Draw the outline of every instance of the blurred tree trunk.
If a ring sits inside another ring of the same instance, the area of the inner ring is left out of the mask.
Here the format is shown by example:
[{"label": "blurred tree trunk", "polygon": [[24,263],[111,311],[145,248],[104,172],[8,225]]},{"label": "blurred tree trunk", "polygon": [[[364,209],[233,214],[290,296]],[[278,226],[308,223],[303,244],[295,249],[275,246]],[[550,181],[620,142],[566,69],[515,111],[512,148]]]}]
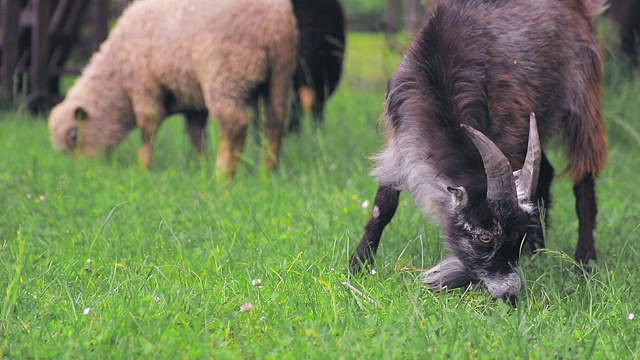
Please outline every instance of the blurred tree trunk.
[{"label": "blurred tree trunk", "polygon": [[396,33],[399,29],[398,20],[398,14],[401,3],[402,0],[388,0],[386,9],[385,10],[385,32],[388,34],[392,34]]},{"label": "blurred tree trunk", "polygon": [[404,14],[403,19],[404,25],[404,29],[409,31],[413,33],[417,31],[421,26],[425,16],[425,7],[422,0],[403,0],[403,10]]},{"label": "blurred tree trunk", "polygon": [[411,32],[416,32],[420,27],[425,19],[426,11],[433,1],[427,0],[387,0],[387,6],[385,10],[385,31],[389,34],[393,34],[401,30],[407,30]]}]

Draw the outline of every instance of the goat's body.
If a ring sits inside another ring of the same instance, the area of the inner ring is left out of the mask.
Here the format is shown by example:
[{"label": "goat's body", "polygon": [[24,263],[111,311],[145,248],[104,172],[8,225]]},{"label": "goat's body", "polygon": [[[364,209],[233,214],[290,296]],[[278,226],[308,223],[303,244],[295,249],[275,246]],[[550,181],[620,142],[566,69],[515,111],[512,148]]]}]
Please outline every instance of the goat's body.
[{"label": "goat's body", "polygon": [[[598,87],[599,55],[595,36],[586,18],[582,27],[568,27],[562,18],[563,9],[553,9],[564,3],[556,1],[503,0],[499,1],[469,1],[461,6],[441,6],[413,43],[390,83],[386,103],[386,123],[388,146],[377,157],[376,177],[381,185],[392,185],[397,189],[408,190],[420,208],[426,213],[439,215],[446,212],[451,198],[446,185],[463,186],[481,193],[486,185],[484,170],[476,150],[462,133],[461,124],[467,124],[481,131],[490,138],[507,157],[514,169],[521,169],[526,150],[529,112],[536,112],[543,145],[551,136],[568,127],[577,128],[591,140],[584,143],[590,146],[602,145],[591,158],[583,159],[585,146],[567,141],[570,146],[578,147],[572,155],[571,173],[578,179],[588,173],[597,174],[605,163],[606,151],[602,138],[604,134],[598,98],[589,99],[590,87]],[[576,39],[581,39],[582,46],[575,46]],[[585,73],[583,68],[592,68],[593,72]],[[523,5],[529,8],[523,13]]]},{"label": "goat's body", "polygon": [[[591,181],[603,168],[606,158],[606,140],[599,100],[600,91],[601,59],[598,41],[590,17],[595,11],[578,0],[471,0],[442,2],[417,35],[389,83],[385,106],[386,148],[375,157],[377,164],[374,173],[380,185],[374,211],[351,267],[359,270],[358,262],[370,262],[377,247],[382,230],[391,218],[397,206],[379,203],[377,199],[397,199],[397,192],[407,190],[421,210],[443,224],[446,230],[452,220],[451,187],[465,188],[471,203],[483,202],[487,188],[487,179],[482,159],[461,127],[465,124],[485,134],[507,158],[513,170],[521,168],[526,154],[530,112],[537,114],[540,139],[543,144],[556,133],[563,132],[569,153],[568,169],[577,185]],[[553,168],[543,156],[538,189],[532,201],[541,199],[548,203]],[[581,230],[580,243],[588,243],[585,252],[575,254],[581,262],[595,258],[591,228],[584,238]],[[584,215],[595,220],[595,193],[593,193],[592,210]],[[447,238],[449,248],[456,246]]]}]

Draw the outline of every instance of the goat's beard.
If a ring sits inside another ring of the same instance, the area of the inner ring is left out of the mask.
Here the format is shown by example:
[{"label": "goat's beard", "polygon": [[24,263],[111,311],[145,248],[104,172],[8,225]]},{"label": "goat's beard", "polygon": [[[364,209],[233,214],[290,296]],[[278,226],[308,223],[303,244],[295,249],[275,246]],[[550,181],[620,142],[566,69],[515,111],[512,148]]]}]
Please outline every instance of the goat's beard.
[{"label": "goat's beard", "polygon": [[457,257],[451,256],[441,261],[439,264],[422,273],[422,281],[427,284],[430,290],[435,291],[440,291],[462,287],[471,284],[479,282],[466,268],[462,262]]}]

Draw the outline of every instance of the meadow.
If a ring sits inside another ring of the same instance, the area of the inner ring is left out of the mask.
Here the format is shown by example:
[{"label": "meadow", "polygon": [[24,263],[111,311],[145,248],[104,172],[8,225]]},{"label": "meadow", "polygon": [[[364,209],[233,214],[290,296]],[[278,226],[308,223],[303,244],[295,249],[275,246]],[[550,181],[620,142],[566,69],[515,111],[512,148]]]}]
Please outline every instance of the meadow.
[{"label": "meadow", "polygon": [[[549,155],[558,175],[552,189],[554,200],[547,237],[547,249],[523,260],[523,289],[516,309],[494,300],[478,286],[439,294],[427,291],[419,281],[419,269],[432,267],[444,254],[438,228],[426,220],[404,193],[395,219],[385,231],[373,274],[352,279],[344,275],[348,258],[357,244],[371,210],[376,187],[369,158],[383,143],[378,123],[387,81],[401,56],[386,49],[383,37],[373,34],[349,34],[343,83],[328,105],[325,128],[314,133],[306,120],[302,135],[286,137],[279,171],[271,175],[260,172],[260,151],[251,139],[233,184],[215,184],[213,157],[198,160],[191,149],[180,118],[170,118],[156,137],[154,168],[149,171],[138,171],[136,153],[141,139],[136,131],[107,160],[73,160],[51,150],[46,123],[17,109],[0,113],[0,358],[199,359],[354,359],[471,358],[480,359],[603,359],[640,357],[640,205],[640,190],[636,182],[640,168],[640,83],[622,70],[612,53],[608,57],[603,103],[609,135],[610,161],[597,182],[599,209],[597,236],[598,261],[581,277],[572,259],[578,234],[570,180],[560,173],[565,164],[562,145],[553,143]],[[215,148],[216,126],[208,128]]]}]

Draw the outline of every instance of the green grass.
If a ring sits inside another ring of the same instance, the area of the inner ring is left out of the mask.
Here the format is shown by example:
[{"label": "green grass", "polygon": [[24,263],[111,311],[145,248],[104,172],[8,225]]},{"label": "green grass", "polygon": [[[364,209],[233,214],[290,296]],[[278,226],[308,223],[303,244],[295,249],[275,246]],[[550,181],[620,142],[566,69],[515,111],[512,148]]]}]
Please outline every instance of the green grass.
[{"label": "green grass", "polygon": [[[640,317],[629,320],[629,313],[640,313],[638,282],[640,274],[640,191],[636,183],[640,162],[640,114],[637,110],[640,84],[625,77],[615,66],[609,66],[603,103],[610,135],[610,160],[598,183],[599,211],[597,236],[598,262],[585,277],[575,275],[572,259],[578,227],[569,179],[559,176],[553,188],[554,202],[546,251],[524,262],[524,286],[517,309],[493,301],[486,292],[476,288],[440,294],[427,291],[418,282],[418,272],[401,270],[433,266],[443,254],[439,230],[422,217],[406,194],[393,222],[386,230],[377,259],[377,275],[348,280],[343,272],[369,215],[376,184],[368,174],[372,164],[368,158],[383,144],[376,129],[386,82],[399,57],[383,49],[384,39],[373,35],[350,35],[344,82],[327,109],[327,124],[321,132],[312,134],[306,121],[303,136],[286,137],[280,170],[268,177],[259,172],[260,155],[255,144],[249,144],[235,182],[229,186],[215,185],[213,159],[196,160],[178,118],[170,119],[158,134],[153,170],[138,172],[136,156],[140,133],[133,133],[108,161],[74,161],[51,150],[46,123],[18,112],[0,114],[0,358],[211,358],[334,359],[478,358],[483,359],[640,358]],[[565,165],[560,147],[551,150],[551,160],[558,170]],[[246,302],[254,308],[240,312]]]}]

